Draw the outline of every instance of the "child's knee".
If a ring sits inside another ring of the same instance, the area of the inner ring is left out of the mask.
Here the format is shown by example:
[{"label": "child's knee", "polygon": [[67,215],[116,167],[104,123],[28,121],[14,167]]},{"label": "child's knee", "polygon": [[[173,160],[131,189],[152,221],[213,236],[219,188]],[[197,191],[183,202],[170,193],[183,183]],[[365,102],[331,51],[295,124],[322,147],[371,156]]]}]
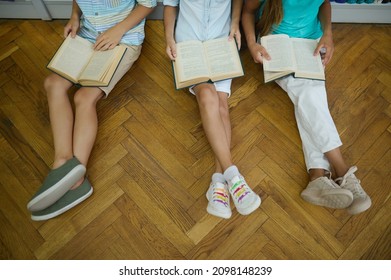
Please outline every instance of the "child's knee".
[{"label": "child's knee", "polygon": [[56,89],[63,90],[67,90],[70,88],[71,84],[70,82],[59,76],[55,74],[50,74],[52,75],[47,76],[44,81],[44,88],[48,94],[52,92],[52,91]]},{"label": "child's knee", "polygon": [[103,91],[98,88],[80,88],[74,95],[74,102],[76,107],[85,106],[95,106],[98,101],[103,97]]},{"label": "child's knee", "polygon": [[199,107],[203,108],[210,107],[212,106],[217,108],[219,103],[217,92],[213,90],[209,87],[205,87],[197,93],[197,98],[199,106]]}]

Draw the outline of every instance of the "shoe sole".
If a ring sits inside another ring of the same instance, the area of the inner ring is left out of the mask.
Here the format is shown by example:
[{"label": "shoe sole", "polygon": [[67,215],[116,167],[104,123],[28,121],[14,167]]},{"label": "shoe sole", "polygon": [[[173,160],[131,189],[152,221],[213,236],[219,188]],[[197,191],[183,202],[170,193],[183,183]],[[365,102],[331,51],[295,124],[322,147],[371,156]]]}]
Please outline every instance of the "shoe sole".
[{"label": "shoe sole", "polygon": [[314,189],[306,189],[301,193],[301,197],[306,201],[310,203],[315,205],[322,206],[335,209],[339,209],[346,208],[350,206],[353,200],[353,195],[350,191],[343,189],[320,190]]},{"label": "shoe sole", "polygon": [[[216,216],[220,218],[228,219],[232,216],[232,212],[228,213],[224,213],[220,211],[219,211],[213,207],[209,204],[208,204],[207,208],[207,212],[212,215]],[[210,199],[208,195],[209,194],[207,191],[206,196],[207,200],[210,201]]]},{"label": "shoe sole", "polygon": [[54,212],[46,215],[41,216],[37,216],[31,215],[31,219],[34,221],[42,221],[50,219],[60,215],[74,207],[82,202],[92,195],[93,191],[93,188],[91,187],[90,191],[83,196],[73,202],[65,207]]},{"label": "shoe sole", "polygon": [[353,201],[353,203],[347,210],[347,212],[351,215],[355,215],[365,211],[370,208],[370,207],[372,203],[370,197],[366,197],[368,198],[363,201],[363,202],[356,205],[355,206]]},{"label": "shoe sole", "polygon": [[237,211],[242,215],[248,215],[250,214],[257,209],[258,209],[261,204],[261,199],[258,194],[256,197],[254,201],[248,206],[245,208],[240,208],[236,207]]},{"label": "shoe sole", "polygon": [[51,187],[37,196],[29,202],[27,206],[28,210],[32,212],[35,211],[39,211],[45,209],[53,204],[59,199],[79,180],[84,176],[86,172],[86,168],[81,164],[74,168],[65,176],[61,180]]},{"label": "shoe sole", "polygon": [[212,215],[216,216],[220,218],[229,219],[231,217],[232,213],[224,213],[220,211],[217,210],[209,205],[208,204],[207,211],[208,213]]}]

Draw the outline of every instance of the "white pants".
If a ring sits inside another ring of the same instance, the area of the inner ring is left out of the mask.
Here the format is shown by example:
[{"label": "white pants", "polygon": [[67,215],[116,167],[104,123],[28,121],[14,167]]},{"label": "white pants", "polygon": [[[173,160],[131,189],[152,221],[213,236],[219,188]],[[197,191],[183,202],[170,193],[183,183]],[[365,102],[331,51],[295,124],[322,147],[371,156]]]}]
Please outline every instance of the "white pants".
[{"label": "white pants", "polygon": [[330,171],[330,164],[324,153],[337,148],[342,145],[339,135],[329,111],[325,86],[325,82],[316,80],[294,78],[293,76],[288,76],[275,81],[279,86],[286,91],[294,105],[295,115],[297,124],[302,142],[303,151],[307,170],[312,169],[324,169]]}]

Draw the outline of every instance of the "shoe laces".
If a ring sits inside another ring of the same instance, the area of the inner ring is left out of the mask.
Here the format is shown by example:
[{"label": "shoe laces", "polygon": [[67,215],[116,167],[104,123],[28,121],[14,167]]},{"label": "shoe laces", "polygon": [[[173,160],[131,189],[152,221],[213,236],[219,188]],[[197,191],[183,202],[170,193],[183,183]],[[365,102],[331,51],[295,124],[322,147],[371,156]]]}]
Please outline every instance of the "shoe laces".
[{"label": "shoe laces", "polygon": [[233,198],[234,199],[239,203],[241,203],[246,196],[252,192],[252,190],[251,190],[242,176],[238,176],[238,180],[235,180],[230,187],[230,192]]},{"label": "shoe laces", "polygon": [[336,179],[335,182],[336,182],[343,188],[349,189],[353,194],[354,195],[364,195],[364,191],[360,185],[361,180],[357,179],[354,173],[358,170],[356,166],[352,166],[347,172],[344,176]]},{"label": "shoe laces", "polygon": [[323,177],[320,177],[316,180],[321,181],[312,187],[315,187],[323,189],[327,189],[334,188],[332,189],[340,188],[340,186],[331,179],[330,178],[326,176],[321,176]]},{"label": "shoe laces", "polygon": [[229,207],[229,195],[226,186],[226,184],[224,183],[216,182],[218,183],[213,183],[211,184],[212,192],[212,201],[214,202],[223,204],[225,207]]}]

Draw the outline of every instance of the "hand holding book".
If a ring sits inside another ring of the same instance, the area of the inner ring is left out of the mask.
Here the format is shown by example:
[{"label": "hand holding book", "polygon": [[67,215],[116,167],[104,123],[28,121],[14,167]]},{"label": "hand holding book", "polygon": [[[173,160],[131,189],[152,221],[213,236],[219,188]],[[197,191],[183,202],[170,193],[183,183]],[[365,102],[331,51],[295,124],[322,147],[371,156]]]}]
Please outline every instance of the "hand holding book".
[{"label": "hand holding book", "polygon": [[244,73],[235,40],[228,40],[228,37],[224,37],[203,42],[199,41],[187,41],[178,43],[175,45],[176,55],[173,65],[175,84],[177,89],[208,81],[217,81],[236,77],[244,75]]},{"label": "hand holding book", "polygon": [[270,60],[263,59],[264,78],[266,82],[272,81],[281,77],[292,74],[298,78],[303,78],[325,80],[324,68],[320,55],[314,55],[314,52],[318,44],[317,40],[298,38],[290,38],[289,36],[282,34],[276,35],[268,35],[260,38],[260,42],[270,56]]},{"label": "hand holding book", "polygon": [[110,50],[100,51],[94,51],[94,44],[83,38],[76,35],[74,39],[69,34],[49,63],[47,67],[54,72],[74,83],[84,86],[107,86],[110,82],[123,56],[127,49],[125,45],[119,45]]}]

